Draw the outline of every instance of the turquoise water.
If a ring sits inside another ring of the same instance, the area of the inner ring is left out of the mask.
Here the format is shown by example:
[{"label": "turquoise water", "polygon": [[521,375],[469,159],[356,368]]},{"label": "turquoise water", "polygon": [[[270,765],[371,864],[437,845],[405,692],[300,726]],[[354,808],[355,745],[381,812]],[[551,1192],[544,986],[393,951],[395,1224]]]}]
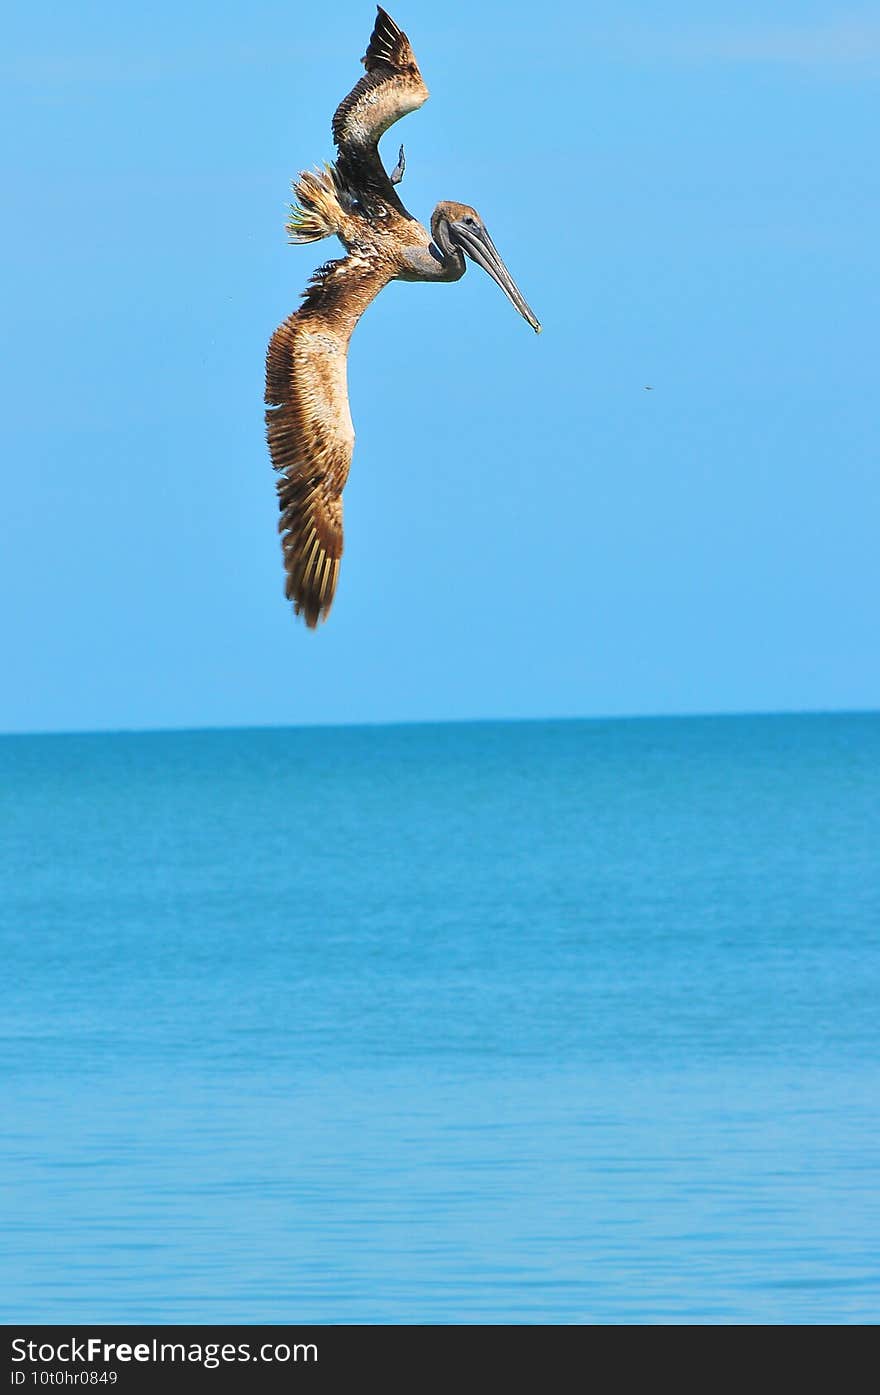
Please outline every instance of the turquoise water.
[{"label": "turquoise water", "polygon": [[844,715],[3,738],[1,742],[4,1144],[0,1175],[5,1234],[0,1320],[9,1321],[612,1322],[875,1321],[880,1313],[880,716]]}]

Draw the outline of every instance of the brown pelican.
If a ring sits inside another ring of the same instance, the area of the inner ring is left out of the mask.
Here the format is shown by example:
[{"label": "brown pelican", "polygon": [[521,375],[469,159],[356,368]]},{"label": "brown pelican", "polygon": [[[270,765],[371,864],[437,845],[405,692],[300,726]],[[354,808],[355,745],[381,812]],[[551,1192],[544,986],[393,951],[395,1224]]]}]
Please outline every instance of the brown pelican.
[{"label": "brown pelican", "polygon": [[343,549],[342,492],[348,476],[354,441],[347,391],[346,365],[349,340],[360,315],[390,280],[452,282],[463,277],[467,256],[489,273],[537,333],[541,327],[505,267],[479,215],[471,206],[441,201],[432,214],[430,232],[406,211],[395,190],[404,173],[404,149],[390,177],[381,163],[377,141],[394,122],[422,105],[429,96],[407,36],[381,7],[363,61],[366,72],[336,110],[331,129],[338,153],[335,164],[298,176],[288,232],[292,243],[307,243],[336,234],[348,255],[325,264],[312,276],[299,309],[279,326],[269,344],[266,368],[267,438],[277,481],[287,596],[312,629],[330,613]]}]

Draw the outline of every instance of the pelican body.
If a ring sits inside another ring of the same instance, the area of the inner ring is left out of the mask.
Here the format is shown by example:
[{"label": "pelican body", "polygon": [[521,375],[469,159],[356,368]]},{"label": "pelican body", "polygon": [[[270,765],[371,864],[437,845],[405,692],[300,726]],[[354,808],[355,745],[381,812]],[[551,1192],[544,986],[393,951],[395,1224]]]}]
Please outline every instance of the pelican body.
[{"label": "pelican body", "polygon": [[478,213],[466,204],[439,202],[427,229],[405,209],[395,189],[404,175],[404,149],[390,177],[378,155],[378,139],[400,118],[421,106],[429,95],[407,37],[380,6],[363,64],[367,71],[336,110],[331,127],[338,159],[321,170],[303,172],[294,185],[296,200],[287,229],[292,243],[309,243],[334,234],[342,242],[347,254],[318,268],[307,287],[300,308],[280,325],[269,343],[266,368],[267,439],[277,481],[287,597],[311,629],[327,616],[334,598],[343,548],[342,492],[348,476],[354,443],[347,388],[347,354],[352,331],[364,310],[389,281],[454,282],[464,275],[467,256],[489,273],[536,332],[541,328],[505,267]]}]

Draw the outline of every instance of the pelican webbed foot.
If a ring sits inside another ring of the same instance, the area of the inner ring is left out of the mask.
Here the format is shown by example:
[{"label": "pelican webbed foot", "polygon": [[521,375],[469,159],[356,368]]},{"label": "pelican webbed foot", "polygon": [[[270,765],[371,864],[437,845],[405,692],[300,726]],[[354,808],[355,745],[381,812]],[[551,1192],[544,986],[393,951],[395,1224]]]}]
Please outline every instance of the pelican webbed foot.
[{"label": "pelican webbed foot", "polygon": [[394,169],[390,175],[390,181],[392,185],[398,185],[402,180],[404,175],[406,164],[404,151],[404,147],[402,144],[399,149],[398,161]]}]

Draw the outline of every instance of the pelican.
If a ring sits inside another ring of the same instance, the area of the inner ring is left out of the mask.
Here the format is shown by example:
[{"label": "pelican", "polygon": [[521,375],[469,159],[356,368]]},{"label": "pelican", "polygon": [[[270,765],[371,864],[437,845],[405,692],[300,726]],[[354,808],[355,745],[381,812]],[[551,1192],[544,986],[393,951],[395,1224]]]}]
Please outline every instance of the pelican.
[{"label": "pelican", "polygon": [[366,71],[335,112],[331,127],[338,158],[319,170],[302,172],[294,184],[295,199],[287,229],[291,242],[303,245],[335,234],[348,254],[319,267],[310,280],[299,308],[277,328],[268,347],[266,367],[267,441],[277,477],[286,595],[310,629],[328,617],[335,593],[343,548],[343,494],[355,443],[347,390],[347,355],[351,335],[361,314],[389,281],[455,282],[464,275],[466,256],[489,273],[536,332],[542,328],[507,270],[477,211],[458,202],[439,202],[431,216],[430,232],[406,210],[395,191],[406,168],[403,147],[392,175],[386,173],[378,152],[378,140],[398,119],[420,107],[429,96],[407,36],[380,6],[363,63]]}]

